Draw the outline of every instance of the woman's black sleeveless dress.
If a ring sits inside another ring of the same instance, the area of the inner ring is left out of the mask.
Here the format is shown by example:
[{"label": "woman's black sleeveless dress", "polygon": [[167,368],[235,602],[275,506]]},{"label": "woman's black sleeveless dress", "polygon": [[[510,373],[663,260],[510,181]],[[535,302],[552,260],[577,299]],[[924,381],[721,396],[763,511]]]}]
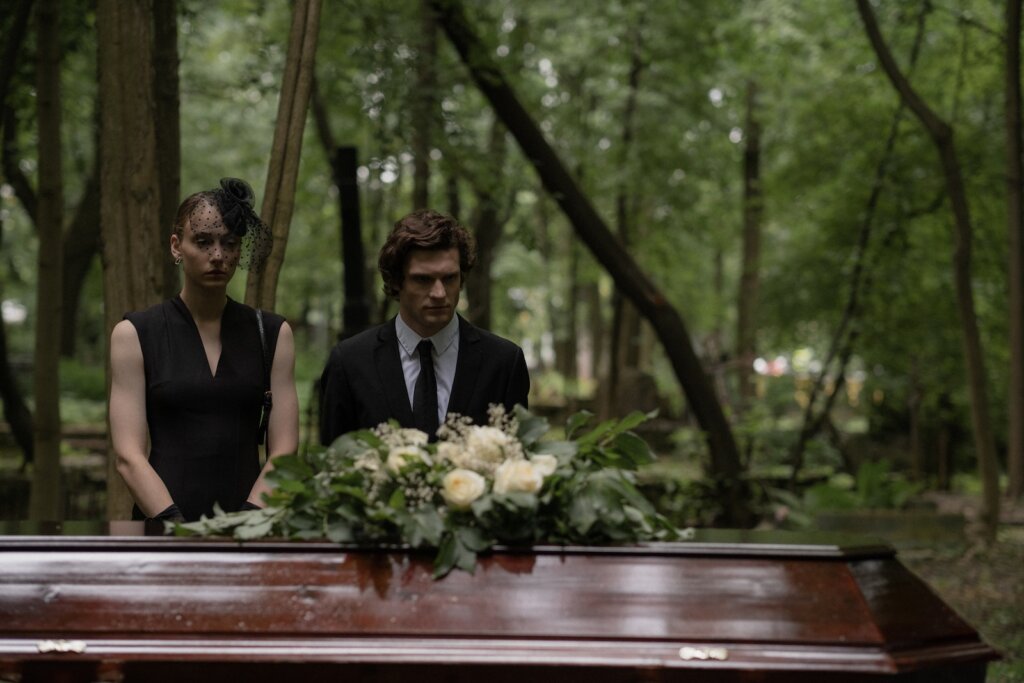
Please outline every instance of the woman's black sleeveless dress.
[{"label": "woman's black sleeveless dress", "polygon": [[[226,511],[240,510],[261,470],[258,446],[258,432],[266,369],[255,310],[229,299],[222,314],[221,331],[222,352],[214,375],[211,371],[197,326],[183,301],[178,296],[143,311],[125,315],[137,330],[144,359],[146,387],[146,410],[151,446],[149,461],[166,486],[187,521],[197,520],[202,514],[211,515],[215,501]],[[263,315],[268,359],[272,359],[283,317],[265,311]],[[133,510],[133,519],[145,517],[137,506]]]}]

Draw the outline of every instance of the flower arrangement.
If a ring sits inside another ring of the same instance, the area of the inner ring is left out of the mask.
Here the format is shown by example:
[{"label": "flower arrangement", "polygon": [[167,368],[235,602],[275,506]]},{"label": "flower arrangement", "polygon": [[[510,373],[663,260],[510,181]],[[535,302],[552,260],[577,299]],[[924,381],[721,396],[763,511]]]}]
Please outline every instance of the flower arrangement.
[{"label": "flower arrangement", "polygon": [[512,415],[493,405],[488,425],[474,425],[466,418],[451,415],[438,431],[438,442],[429,444],[425,433],[388,424],[342,435],[330,447],[300,455],[280,456],[270,476],[275,485],[264,509],[214,515],[196,522],[173,525],[176,535],[232,535],[241,541],[270,536],[300,539],[326,538],[341,544],[378,545],[396,544],[436,550],[433,575],[439,579],[455,568],[473,572],[478,555],[497,544],[526,545],[537,543],[584,545],[678,539],[679,531],[653,508],[635,486],[634,471],[654,458],[647,444],[631,430],[650,416],[637,412],[618,420],[607,420],[584,432],[592,417],[588,412],[575,415],[567,422],[565,440],[543,440],[549,429],[547,421],[518,406]]}]

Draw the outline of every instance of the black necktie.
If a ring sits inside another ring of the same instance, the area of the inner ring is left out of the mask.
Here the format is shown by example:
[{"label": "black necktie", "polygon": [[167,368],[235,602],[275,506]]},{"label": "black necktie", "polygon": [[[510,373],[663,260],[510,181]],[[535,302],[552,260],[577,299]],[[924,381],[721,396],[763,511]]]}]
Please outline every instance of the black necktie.
[{"label": "black necktie", "polygon": [[428,434],[431,441],[436,441],[436,432],[439,426],[438,417],[437,388],[436,379],[432,355],[432,341],[423,339],[418,345],[417,349],[420,361],[420,372],[415,385],[414,392],[413,408],[415,427]]}]

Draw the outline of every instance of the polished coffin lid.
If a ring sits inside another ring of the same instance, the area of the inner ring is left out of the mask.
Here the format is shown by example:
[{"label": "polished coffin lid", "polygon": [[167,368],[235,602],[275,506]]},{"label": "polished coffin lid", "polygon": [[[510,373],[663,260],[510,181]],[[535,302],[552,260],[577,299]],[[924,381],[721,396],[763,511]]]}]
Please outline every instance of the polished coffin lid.
[{"label": "polished coffin lid", "polygon": [[[688,542],[619,547],[505,549],[482,557],[474,575],[456,571],[440,581],[432,580],[431,555],[398,550],[343,548],[327,543],[265,541],[242,544],[224,540],[171,538],[145,535],[142,523],[112,523],[103,529],[0,523],[0,574],[0,673],[38,662],[179,662],[347,665],[379,670],[391,667],[468,666],[485,673],[519,667],[564,673],[570,666],[593,672],[643,670],[646,675],[743,672],[820,673],[868,678],[935,679],[929,672],[952,672],[952,680],[984,680],[984,664],[998,655],[921,581],[898,562],[892,549],[881,543],[833,535],[706,530]],[[92,535],[60,535],[78,530]]]}]

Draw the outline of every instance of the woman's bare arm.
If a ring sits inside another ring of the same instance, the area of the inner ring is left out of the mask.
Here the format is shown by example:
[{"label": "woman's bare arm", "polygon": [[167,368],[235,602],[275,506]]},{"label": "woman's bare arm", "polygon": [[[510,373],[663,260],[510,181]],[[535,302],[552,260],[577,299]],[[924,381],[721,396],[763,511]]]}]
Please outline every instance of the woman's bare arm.
[{"label": "woman's bare arm", "polygon": [[148,434],[146,415],[145,375],[142,351],[136,329],[128,320],[118,322],[112,333],[110,345],[112,382],[109,405],[109,419],[111,439],[116,458],[116,466],[138,506],[147,517],[153,517],[174,503],[165,484],[149,463],[147,454]]}]

